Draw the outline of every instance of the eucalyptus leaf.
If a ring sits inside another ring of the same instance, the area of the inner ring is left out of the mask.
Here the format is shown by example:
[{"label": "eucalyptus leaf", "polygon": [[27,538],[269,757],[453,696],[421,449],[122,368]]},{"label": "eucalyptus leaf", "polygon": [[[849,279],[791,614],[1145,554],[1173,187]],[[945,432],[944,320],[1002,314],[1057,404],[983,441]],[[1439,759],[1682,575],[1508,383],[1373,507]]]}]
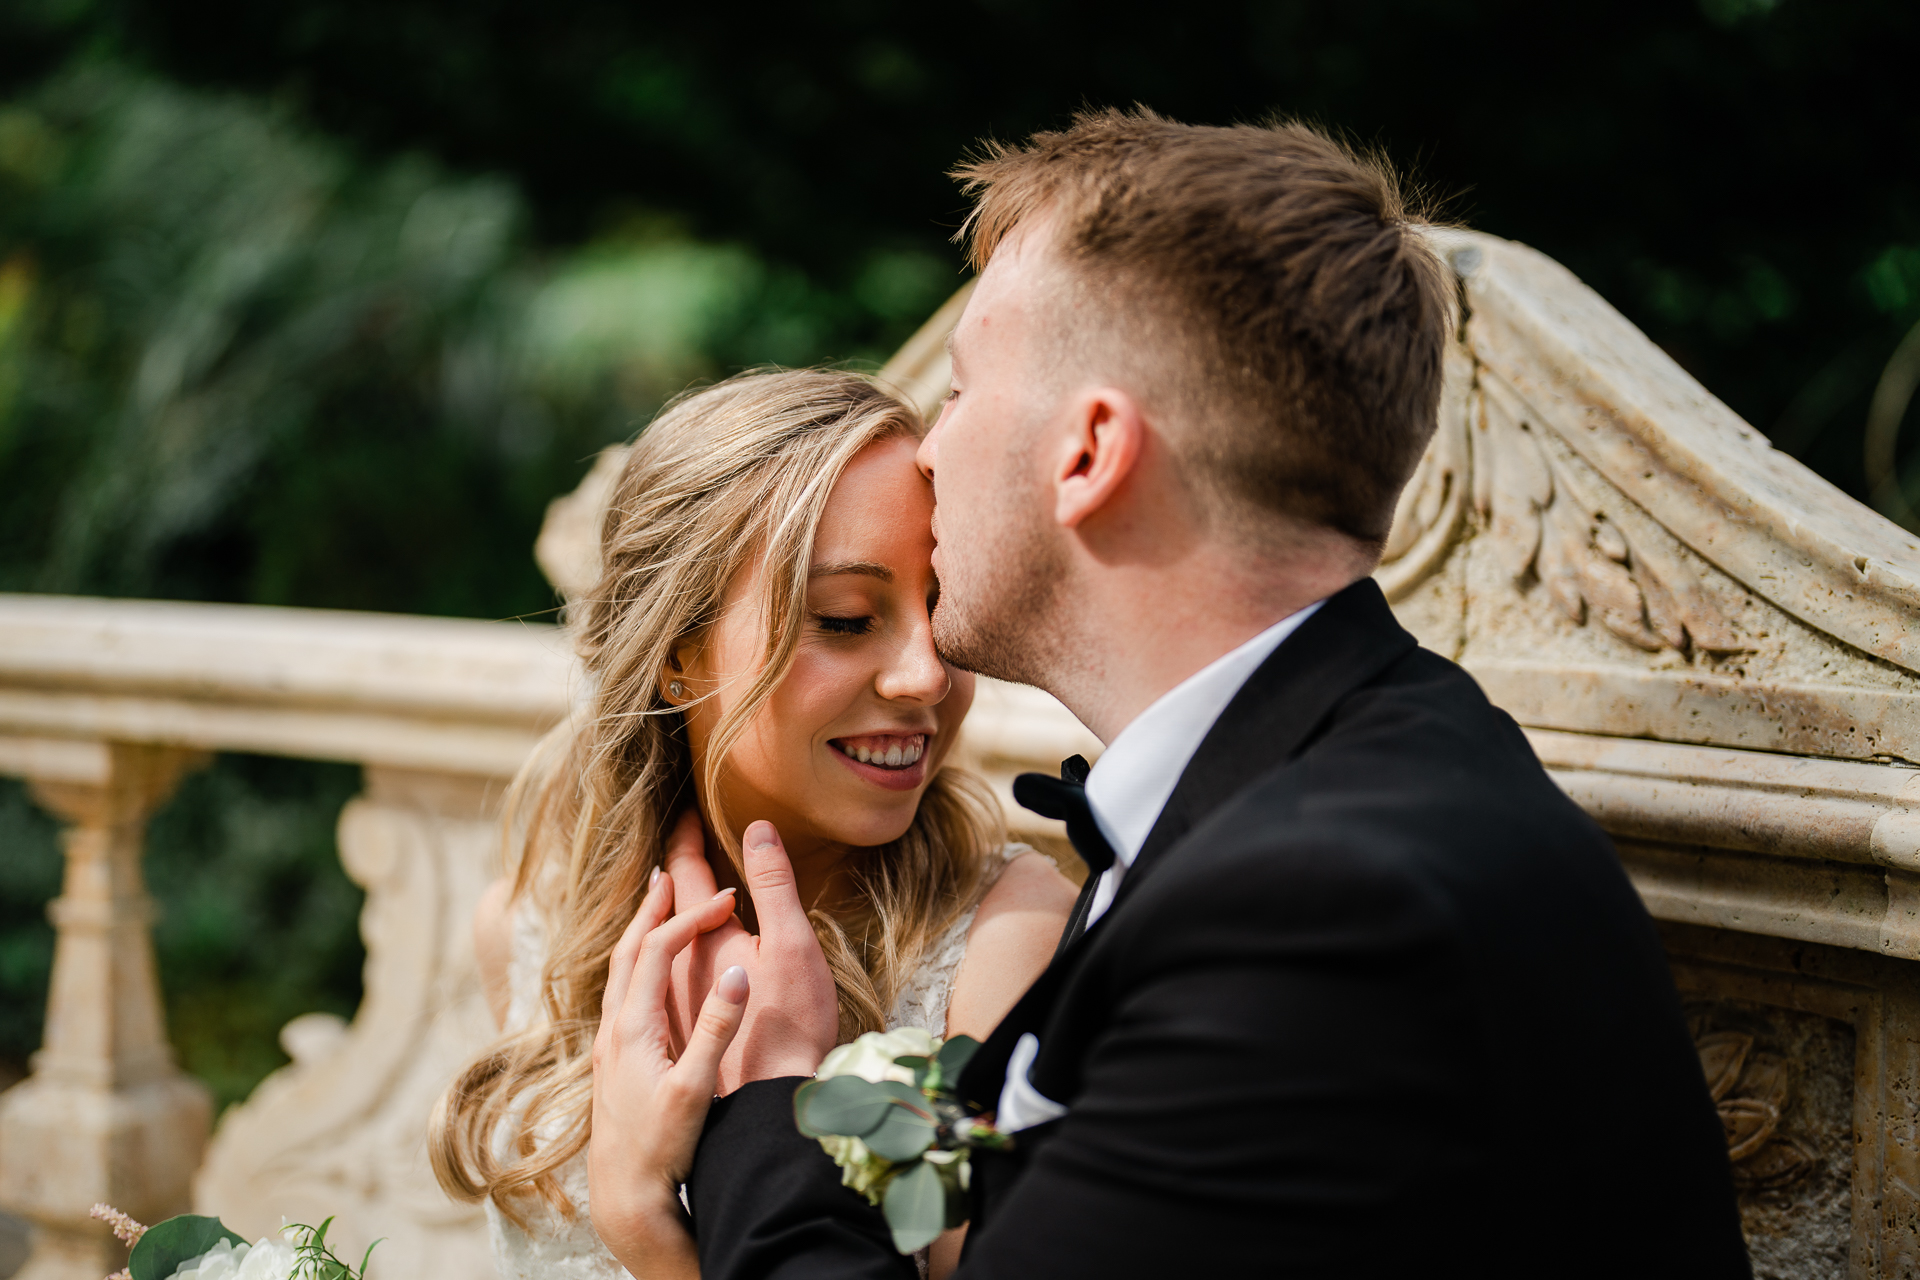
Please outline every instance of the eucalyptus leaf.
[{"label": "eucalyptus leaf", "polygon": [[884,1087],[855,1076],[839,1076],[805,1083],[796,1090],[794,1106],[797,1127],[805,1136],[863,1136],[879,1125],[893,1104],[893,1097]]},{"label": "eucalyptus leaf", "polygon": [[144,1233],[131,1252],[128,1268],[134,1280],[168,1280],[182,1263],[206,1253],[224,1239],[236,1246],[245,1245],[247,1241],[227,1228],[217,1217],[197,1215],[179,1215],[156,1224]]},{"label": "eucalyptus leaf", "polygon": [[937,1123],[930,1112],[925,1097],[910,1086],[895,1082],[885,1082],[879,1086],[896,1101],[888,1107],[880,1121],[871,1131],[859,1135],[874,1154],[898,1164],[915,1158],[933,1144]]},{"label": "eucalyptus leaf", "polygon": [[895,1065],[905,1067],[912,1071],[914,1088],[924,1088],[933,1059],[923,1055],[904,1055],[893,1059]]},{"label": "eucalyptus leaf", "polygon": [[949,1089],[957,1085],[960,1075],[980,1047],[980,1042],[968,1036],[958,1035],[947,1040],[937,1054],[941,1077]]},{"label": "eucalyptus leaf", "polygon": [[902,1254],[910,1254],[931,1243],[944,1230],[947,1217],[946,1190],[936,1170],[924,1161],[919,1161],[892,1181],[888,1187],[882,1210],[891,1230],[896,1249]]}]

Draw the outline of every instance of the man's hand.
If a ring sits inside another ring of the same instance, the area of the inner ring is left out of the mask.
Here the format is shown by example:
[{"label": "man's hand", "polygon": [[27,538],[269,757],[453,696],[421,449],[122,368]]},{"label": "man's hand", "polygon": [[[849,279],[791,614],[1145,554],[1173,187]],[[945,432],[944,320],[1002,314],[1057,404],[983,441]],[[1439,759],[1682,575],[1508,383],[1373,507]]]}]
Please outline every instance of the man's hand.
[{"label": "man's hand", "polygon": [[593,1050],[593,1110],[589,1165],[590,1209],[596,1232],[636,1280],[699,1280],[698,1256],[679,1201],[678,1188],[687,1177],[713,1095],[721,1061],[744,1018],[750,983],[744,968],[725,970],[676,1053],[672,1044],[666,1007],[673,963],[703,930],[712,930],[733,913],[733,891],[713,895],[673,916],[673,881],[656,873],[655,881],[611,959],[600,1024]]},{"label": "man's hand", "polygon": [[[711,988],[712,974],[736,964],[746,968],[753,982],[744,1028],[720,1064],[720,1092],[728,1093],[753,1080],[810,1075],[838,1038],[838,1000],[830,970],[798,894],[790,862],[773,824],[755,821],[745,832],[743,848],[747,882],[761,932],[749,935],[736,917],[699,936],[674,974],[671,1022],[686,1027],[697,1002]],[[694,911],[713,898],[714,884],[696,818],[684,818],[669,843],[668,866],[676,900]]]}]

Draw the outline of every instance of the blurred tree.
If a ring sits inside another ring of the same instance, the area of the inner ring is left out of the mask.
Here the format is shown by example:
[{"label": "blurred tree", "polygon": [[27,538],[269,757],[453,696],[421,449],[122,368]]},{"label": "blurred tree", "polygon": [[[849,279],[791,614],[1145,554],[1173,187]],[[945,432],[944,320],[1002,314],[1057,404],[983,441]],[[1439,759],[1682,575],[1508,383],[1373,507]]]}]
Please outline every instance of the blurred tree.
[{"label": "blurred tree", "polygon": [[271,7],[223,0],[20,0],[15,76],[28,78],[83,48],[111,48],[194,82],[275,93],[377,152],[424,148],[462,169],[512,174],[529,194],[542,241],[575,244],[632,205],[680,212],[696,235],[742,241],[851,305],[832,327],[830,351],[880,341],[950,278],[956,259],[943,241],[961,207],[941,173],[975,139],[1057,124],[1078,104],[1142,101],[1185,120],[1221,122],[1280,112],[1326,120],[1415,164],[1473,225],[1534,244],[1572,266],[1744,415],[1844,486],[1864,495],[1860,435],[1876,377],[1910,323],[1887,274],[1920,250],[1920,99],[1909,63],[1920,42],[1920,9],[1901,0],[1635,0],[1599,7],[1498,0],[1197,0],[1176,6],[985,0],[916,7],[847,0],[805,5],[614,5],[601,0],[292,0]]},{"label": "blurred tree", "polygon": [[0,854],[0,1088],[8,1087],[26,1073],[28,1055],[40,1044],[54,933],[43,908],[60,889],[62,866],[54,821],[32,803],[21,782],[0,778]]},{"label": "blurred tree", "polygon": [[[521,238],[521,199],[500,179],[454,179],[416,156],[369,164],[257,100],[197,93],[100,65],[64,75],[0,112],[0,461],[11,492],[0,512],[0,588],[153,595],[493,616],[543,610],[552,601],[527,552],[545,502],[575,482],[584,458],[692,377],[715,370],[711,351],[727,333],[776,327],[787,310],[766,294],[784,283],[745,251],[689,242],[668,223],[634,221],[555,268],[532,258]],[[783,353],[802,360],[816,354],[805,334]]]},{"label": "blurred tree", "polygon": [[332,837],[340,810],[360,786],[358,768],[230,754],[184,780],[180,793],[150,825],[146,871],[161,912],[154,936],[170,1030],[185,1069],[201,1077],[214,1090],[217,1108],[242,1100],[264,1074],[287,1061],[277,1040],[279,1028],[298,1014],[317,1011],[351,1017],[359,1003],[364,952],[356,924],[363,895],[341,868]]}]

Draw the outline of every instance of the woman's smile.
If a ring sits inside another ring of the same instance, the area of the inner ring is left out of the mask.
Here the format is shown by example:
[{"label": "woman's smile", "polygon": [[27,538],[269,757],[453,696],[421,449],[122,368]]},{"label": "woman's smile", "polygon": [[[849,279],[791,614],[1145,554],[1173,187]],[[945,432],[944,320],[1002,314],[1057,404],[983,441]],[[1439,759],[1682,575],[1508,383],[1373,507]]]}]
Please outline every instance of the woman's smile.
[{"label": "woman's smile", "polygon": [[874,734],[832,739],[828,744],[838,759],[858,777],[888,790],[909,791],[921,786],[927,775],[927,747],[931,733]]}]

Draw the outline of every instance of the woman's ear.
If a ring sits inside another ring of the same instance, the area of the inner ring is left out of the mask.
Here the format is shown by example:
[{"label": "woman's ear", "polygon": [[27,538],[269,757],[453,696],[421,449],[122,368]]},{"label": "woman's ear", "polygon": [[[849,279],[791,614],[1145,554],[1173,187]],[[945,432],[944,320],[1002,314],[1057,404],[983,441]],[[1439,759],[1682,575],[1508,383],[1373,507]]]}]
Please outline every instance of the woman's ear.
[{"label": "woman's ear", "polygon": [[1053,480],[1056,496],[1056,522],[1071,529],[1108,505],[1133,472],[1145,448],[1147,424],[1138,404],[1125,392],[1108,386],[1086,390],[1074,399],[1068,421],[1069,431],[1061,440]]},{"label": "woman's ear", "polygon": [[697,665],[699,653],[698,645],[693,640],[683,640],[669,652],[666,662],[667,669],[659,674],[659,693],[670,703],[678,704],[687,700],[691,696],[689,672]]}]

